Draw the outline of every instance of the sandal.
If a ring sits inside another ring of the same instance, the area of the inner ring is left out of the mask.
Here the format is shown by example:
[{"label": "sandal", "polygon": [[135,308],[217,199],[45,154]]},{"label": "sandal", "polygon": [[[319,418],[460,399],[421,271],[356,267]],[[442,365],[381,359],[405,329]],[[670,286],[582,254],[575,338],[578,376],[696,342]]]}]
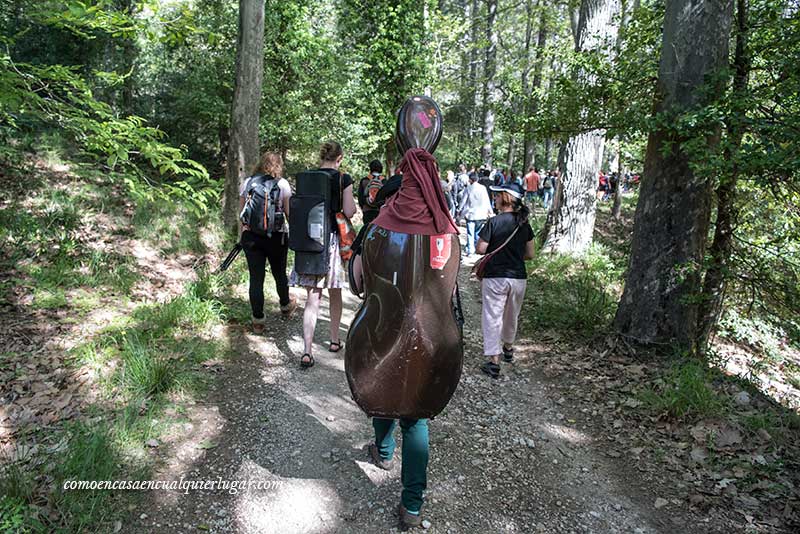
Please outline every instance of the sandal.
[{"label": "sandal", "polygon": [[482,365],[480,369],[489,376],[494,379],[498,379],[500,375],[500,367],[498,364],[488,361]]},{"label": "sandal", "polygon": [[[329,352],[335,353],[342,349],[343,344],[339,341],[331,341],[329,345]],[[333,347],[335,346],[336,348]]]},{"label": "sandal", "polygon": [[315,364],[315,360],[311,354],[305,353],[301,358],[300,363],[300,367],[304,369],[310,368],[311,367]]},{"label": "sandal", "polygon": [[514,349],[512,345],[510,348],[507,348],[505,344],[502,346],[504,361],[509,363],[513,361],[514,357]]}]

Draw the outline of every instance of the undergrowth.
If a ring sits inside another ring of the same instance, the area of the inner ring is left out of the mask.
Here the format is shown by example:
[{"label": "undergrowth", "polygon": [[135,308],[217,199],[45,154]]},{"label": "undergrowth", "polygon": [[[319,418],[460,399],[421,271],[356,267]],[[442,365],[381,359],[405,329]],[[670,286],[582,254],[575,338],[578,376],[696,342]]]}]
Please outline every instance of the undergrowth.
[{"label": "undergrowth", "polygon": [[[34,429],[18,439],[17,452],[35,443],[42,444],[35,456],[4,458],[0,466],[0,532],[47,532],[112,531],[110,520],[126,517],[126,504],[137,497],[132,493],[63,489],[64,480],[147,479],[152,461],[145,442],[161,435],[173,420],[163,414],[167,408],[180,413],[182,404],[202,394],[211,379],[200,364],[208,359],[225,357],[231,349],[216,333],[230,315],[226,304],[241,304],[220,299],[242,280],[242,265],[235,268],[236,276],[222,277],[199,271],[195,280],[187,283],[182,293],[162,303],[131,301],[130,292],[144,276],[135,259],[99,242],[114,242],[113,236],[140,238],[170,254],[205,254],[209,246],[200,238],[209,219],[175,202],[169,205],[163,200],[140,200],[139,205],[125,197],[124,176],[111,177],[79,162],[65,160],[66,154],[55,147],[38,160],[61,169],[55,184],[55,171],[44,170],[13,151],[4,152],[4,160],[19,167],[3,169],[0,188],[9,192],[0,203],[0,267],[11,275],[0,280],[0,297],[6,298],[13,287],[17,297],[30,295],[22,311],[33,315],[41,310],[59,309],[62,323],[80,322],[82,314],[102,307],[121,312],[104,328],[68,352],[65,363],[75,370],[86,366],[97,375],[98,403],[83,406],[81,416],[60,427]],[[24,176],[28,189],[13,186]]]},{"label": "undergrowth", "polygon": [[523,310],[520,319],[524,327],[535,336],[535,332],[546,331],[566,332],[587,337],[602,334],[608,330],[619,296],[620,269],[609,259],[606,249],[600,245],[593,245],[585,256],[577,257],[541,253],[529,263],[529,275]]},{"label": "undergrowth", "polygon": [[660,414],[664,414],[677,419],[687,419],[691,420],[722,415],[728,406],[726,400],[710,385],[720,374],[699,359],[685,358],[674,363],[662,378],[656,380],[655,385],[641,394],[642,401],[653,411]]}]

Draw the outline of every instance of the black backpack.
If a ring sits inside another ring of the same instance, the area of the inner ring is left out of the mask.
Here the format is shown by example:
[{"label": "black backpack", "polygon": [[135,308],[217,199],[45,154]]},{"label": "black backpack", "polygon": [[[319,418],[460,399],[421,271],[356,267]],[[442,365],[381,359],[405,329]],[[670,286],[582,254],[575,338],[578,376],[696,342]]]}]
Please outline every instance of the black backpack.
[{"label": "black backpack", "polygon": [[240,216],[241,223],[249,226],[250,231],[260,235],[271,237],[273,232],[280,232],[284,230],[284,215],[280,206],[281,194],[278,185],[278,179],[262,175],[256,175],[251,178],[245,194],[245,204]]}]

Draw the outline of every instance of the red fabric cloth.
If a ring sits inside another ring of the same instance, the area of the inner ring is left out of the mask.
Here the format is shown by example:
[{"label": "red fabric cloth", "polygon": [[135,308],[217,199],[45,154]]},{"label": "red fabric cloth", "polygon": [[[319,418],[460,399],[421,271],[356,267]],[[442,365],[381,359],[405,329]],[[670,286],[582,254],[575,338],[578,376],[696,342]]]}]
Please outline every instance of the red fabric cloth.
[{"label": "red fabric cloth", "polygon": [[433,155],[421,148],[413,148],[407,151],[397,170],[403,176],[399,191],[389,199],[373,222],[387,230],[410,234],[429,235],[439,235],[459,232],[450,214],[443,192],[439,183],[439,172],[437,162]]}]

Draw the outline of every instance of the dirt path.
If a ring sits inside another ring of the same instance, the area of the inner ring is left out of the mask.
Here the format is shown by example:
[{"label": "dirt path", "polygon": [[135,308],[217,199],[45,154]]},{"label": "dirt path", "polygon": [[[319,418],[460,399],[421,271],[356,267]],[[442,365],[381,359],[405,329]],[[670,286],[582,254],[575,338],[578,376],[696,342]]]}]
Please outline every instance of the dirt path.
[{"label": "dirt path", "polygon": [[[400,494],[399,465],[388,474],[367,463],[365,449],[371,438],[371,423],[353,402],[344,376],[343,355],[326,352],[328,324],[326,303],[317,328],[316,367],[302,372],[297,365],[302,346],[300,312],[288,320],[274,319],[267,337],[256,337],[232,325],[227,331],[232,346],[241,348],[221,369],[206,403],[193,405],[184,423],[154,452],[164,459],[157,479],[275,481],[270,489],[251,488],[232,494],[224,490],[149,491],[142,507],[132,512],[137,519],[122,531],[280,533],[331,532],[354,533],[398,531],[394,512]],[[623,460],[608,456],[602,439],[591,431],[594,414],[574,404],[542,370],[548,356],[533,341],[521,339],[516,364],[503,366],[503,379],[493,382],[477,369],[481,361],[480,308],[478,286],[466,280],[467,268],[462,268],[461,281],[464,293],[466,345],[465,368],[458,391],[445,411],[430,424],[431,448],[428,491],[423,513],[431,532],[463,533],[482,532],[700,532],[731,531],[693,515],[677,501],[653,504],[662,494],[657,486],[673,484],[668,480],[649,482]],[[342,339],[358,302],[347,294]]]}]

